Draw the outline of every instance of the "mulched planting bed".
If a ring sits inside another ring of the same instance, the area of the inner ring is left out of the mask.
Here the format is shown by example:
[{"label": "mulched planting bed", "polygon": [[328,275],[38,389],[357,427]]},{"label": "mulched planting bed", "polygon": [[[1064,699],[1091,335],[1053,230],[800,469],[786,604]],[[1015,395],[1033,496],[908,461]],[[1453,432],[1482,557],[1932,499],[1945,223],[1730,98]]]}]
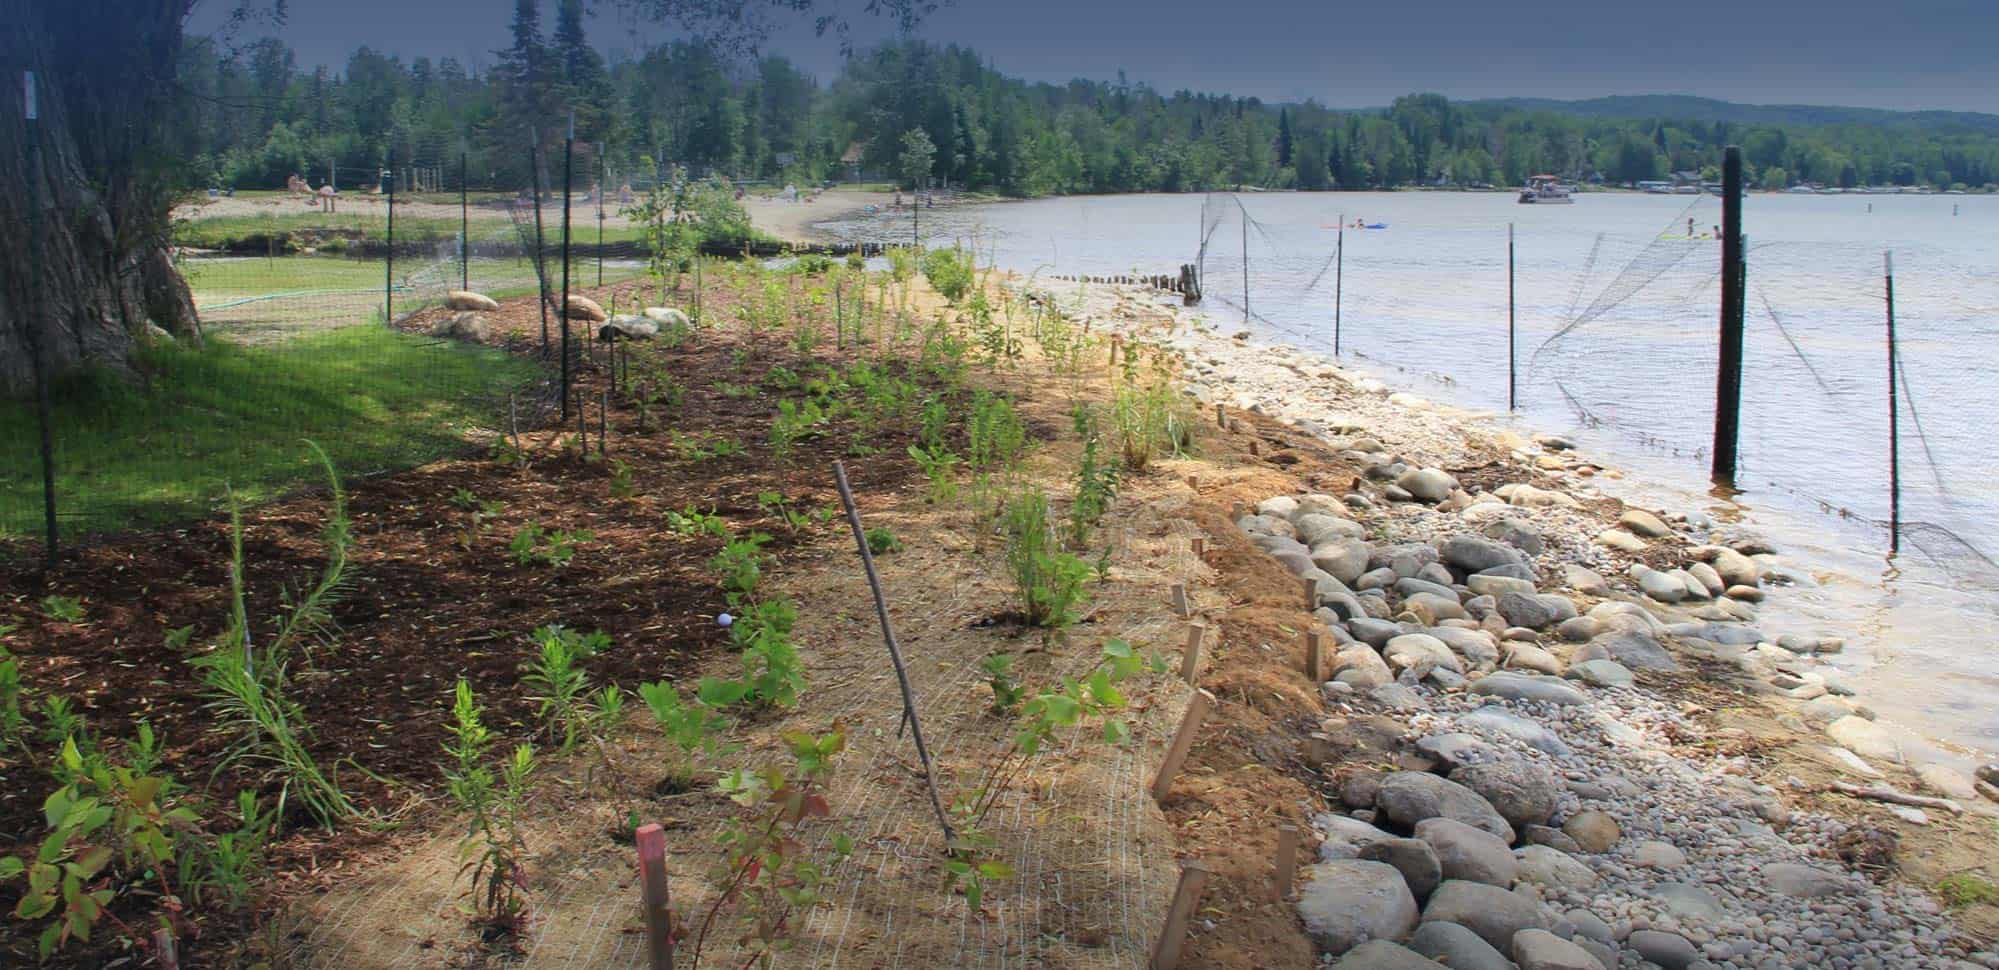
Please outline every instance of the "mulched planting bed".
[{"label": "mulched planting bed", "polygon": [[[865,431],[837,417],[778,460],[768,438],[781,393],[764,380],[776,364],[804,376],[852,356],[833,351],[831,332],[809,358],[791,352],[780,333],[764,334],[751,361],[740,360],[738,336],[707,329],[691,347],[639,349],[631,373],[669,374],[685,391],[678,406],[654,406],[647,432],[632,402],[612,394],[608,457],[585,461],[554,433],[526,434],[527,467],[479,456],[346,483],[355,539],[350,584],[332,611],[338,635],[292,663],[292,693],[313,728],[312,753],[366,812],[388,816],[439,789],[450,690],[458,676],[468,678],[503,745],[533,736],[536,708],[519,676],[534,650],[526,634],[550,622],[610,635],[614,645],[583,662],[595,684],[680,678],[729,646],[715,616],[727,607],[707,564],[723,540],[669,530],[664,513],[690,506],[722,516],[737,536],[763,530],[778,564],[801,537],[758,501],[763,493],[777,492],[797,512],[838,506],[830,462],[846,456],[865,507],[921,479],[906,449],[914,439],[914,416]],[[46,579],[21,556],[0,563],[0,627],[16,626],[0,643],[20,659],[34,728],[42,696],[68,696],[104,742],[127,739],[143,719],[166,739],[162,769],[226,807],[243,786],[276,796],[276,783],[241,767],[217,769],[230,738],[211,732],[214,716],[188,657],[208,649],[228,617],[228,522],[221,516],[180,528],[113,537],[76,550]],[[242,513],[252,632],[268,636],[283,591],[313,582],[323,565],[327,497],[322,487]],[[42,839],[52,746],[40,745],[32,757],[0,751],[0,851],[20,854]],[[328,836],[295,810],[272,867],[316,868],[381,838],[360,821]],[[519,528],[590,531],[567,566],[518,565],[508,547]],[[494,342],[524,353],[538,343],[539,311],[526,299],[492,314]],[[576,376],[596,452],[599,391],[610,375],[585,361]],[[33,934],[10,922],[0,933],[0,964],[33,958]],[[82,601],[84,623],[63,623],[45,616],[39,604],[51,592]],[[466,542],[473,514],[450,501],[461,490],[500,509]],[[712,278],[705,294],[708,320],[731,320],[732,291]],[[737,442],[743,452],[726,458],[688,454],[686,439]],[[183,943],[183,959],[232,935],[229,925],[209,925],[206,939]],[[613,458],[628,466],[633,495],[613,499]],[[632,284],[587,293],[631,307]],[[411,330],[426,328],[443,310],[402,321]],[[169,646],[168,631],[193,626],[184,647]],[[0,905],[12,911],[17,883],[0,888]]]}]

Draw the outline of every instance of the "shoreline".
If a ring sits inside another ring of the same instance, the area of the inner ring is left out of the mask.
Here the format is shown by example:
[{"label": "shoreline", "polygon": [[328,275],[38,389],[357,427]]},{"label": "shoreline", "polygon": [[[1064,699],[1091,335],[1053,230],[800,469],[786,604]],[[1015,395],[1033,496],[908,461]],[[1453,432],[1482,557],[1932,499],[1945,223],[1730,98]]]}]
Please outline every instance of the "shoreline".
[{"label": "shoreline", "polygon": [[[1812,569],[1741,525],[1729,505],[1677,509],[1635,498],[1650,485],[1579,453],[1564,438],[1503,427],[1490,415],[1434,403],[1309,350],[1229,336],[1171,296],[1128,285],[1032,287],[1087,327],[1162,345],[1181,356],[1184,386],[1211,422],[1217,409],[1258,414],[1351,459],[1365,474],[1322,491],[1348,494],[1339,513],[1364,523],[1373,561],[1396,549],[1441,548],[1452,534],[1492,535],[1497,522],[1520,522],[1535,536],[1529,562],[1537,597],[1554,590],[1577,626],[1523,631],[1513,616],[1478,624],[1497,650],[1489,659],[1461,654],[1466,673],[1519,671],[1523,680],[1594,689],[1578,704],[1534,705],[1534,692],[1465,691],[1465,676],[1429,676],[1424,665],[1373,690],[1366,679],[1325,685],[1329,705],[1378,710],[1391,693],[1415,736],[1463,735],[1476,704],[1498,692],[1560,732],[1577,761],[1554,759],[1589,805],[1600,794],[1613,815],[1653,813],[1653,835],[1673,843],[1708,815],[1738,815],[1737,829],[1776,827],[1797,837],[1739,844],[1752,868],[1716,860],[1702,878],[1725,885],[1762,883],[1761,867],[1826,863],[1848,832],[1885,832],[1900,843],[1903,888],[1869,904],[1901,933],[1942,911],[1927,895],[1943,877],[1977,869],[1999,851],[1999,789],[1973,767],[1989,754],[1957,750],[1875,715],[1829,660],[1845,650],[1845,640],[1756,625],[1783,614],[1782,601],[1816,586]],[[1296,498],[1279,495],[1238,517],[1238,526],[1266,550],[1296,547]],[[1355,624],[1341,610],[1321,609],[1339,649],[1370,635],[1397,636],[1385,618]],[[1710,927],[1686,934],[1718,966],[1768,966],[1736,955]],[[1647,909],[1645,862],[1607,903],[1626,915]],[[1434,473],[1451,483],[1447,496],[1397,494]],[[1961,922],[1975,936],[1990,936],[1999,923],[1984,907]],[[1834,919],[1812,935],[1828,946],[1810,965],[1834,965]],[[1369,588],[1335,579],[1336,596],[1366,606]],[[1401,633],[1454,622],[1409,614],[1405,599]],[[1333,815],[1318,826],[1333,846],[1351,821]],[[1578,780],[1594,773],[1621,780],[1608,794]],[[1656,649],[1618,652],[1615,638],[1636,635]],[[1715,579],[1718,566],[1732,580],[1692,597],[1689,587]],[[1878,954],[1891,966],[1960,966]],[[1733,846],[1741,833],[1725,829],[1701,834]],[[1317,548],[1295,564],[1311,571],[1322,562]],[[1999,956],[1969,954],[1975,965],[1999,966]],[[1685,734],[1714,740],[1687,750]]]}]

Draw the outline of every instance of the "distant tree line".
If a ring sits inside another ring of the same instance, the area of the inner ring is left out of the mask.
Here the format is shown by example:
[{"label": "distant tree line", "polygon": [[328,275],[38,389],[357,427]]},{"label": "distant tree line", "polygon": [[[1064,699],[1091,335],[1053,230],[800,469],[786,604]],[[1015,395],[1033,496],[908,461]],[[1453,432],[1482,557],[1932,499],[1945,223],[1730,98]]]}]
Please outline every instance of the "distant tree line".
[{"label": "distant tree line", "polygon": [[[464,150],[476,184],[526,185],[530,137],[555,159],[572,110],[579,145],[603,143],[621,172],[681,164],[694,173],[809,182],[847,177],[855,168],[875,177],[900,178],[907,134],[920,130],[934,147],[928,176],[953,186],[1019,196],[1093,192],[1194,191],[1249,186],[1308,189],[1375,189],[1422,185],[1516,185],[1539,173],[1625,184],[1690,172],[1713,177],[1725,144],[1741,144],[1752,183],[1775,189],[1799,183],[1994,188],[1999,179],[1999,134],[1951,123],[1780,125],[1581,116],[1499,103],[1453,103],[1434,93],[1400,97],[1387,109],[1355,111],[1182,91],[1167,94],[1125,79],[1048,84],[1007,78],[968,48],[906,41],[859,52],[824,86],[783,58],[737,59],[697,42],[676,41],[610,64],[584,40],[582,0],[556,0],[554,30],[544,31],[538,0],[517,0],[510,44],[490,70],[475,74],[453,58],[401,60],[363,46],[340,71],[301,68],[290,50],[273,39],[230,50],[206,41],[188,45],[181,75],[201,108],[182,148],[211,182],[241,187],[276,187],[295,171],[319,183],[328,164],[367,170],[385,161],[453,166]],[[596,165],[588,148],[579,173]]]}]

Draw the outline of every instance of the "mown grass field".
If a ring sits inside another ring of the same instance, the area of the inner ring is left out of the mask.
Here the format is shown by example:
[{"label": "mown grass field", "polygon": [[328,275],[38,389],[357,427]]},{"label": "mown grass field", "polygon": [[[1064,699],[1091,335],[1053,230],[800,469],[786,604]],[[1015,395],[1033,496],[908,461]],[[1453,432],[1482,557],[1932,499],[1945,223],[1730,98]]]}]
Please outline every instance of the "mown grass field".
[{"label": "mown grass field", "polygon": [[[66,533],[104,532],[163,524],[214,509],[230,490],[247,503],[269,498],[316,474],[303,439],[320,442],[343,472],[354,473],[417,464],[464,448],[464,431],[504,410],[504,394],[535,376],[533,363],[502,351],[422,338],[366,324],[304,334],[278,344],[245,346],[214,338],[201,348],[150,347],[141,354],[142,384],[103,374],[74,378],[54,388],[56,486]],[[0,403],[0,434],[9,460],[0,463],[0,540],[40,534],[42,511],[35,411],[30,401]]]}]

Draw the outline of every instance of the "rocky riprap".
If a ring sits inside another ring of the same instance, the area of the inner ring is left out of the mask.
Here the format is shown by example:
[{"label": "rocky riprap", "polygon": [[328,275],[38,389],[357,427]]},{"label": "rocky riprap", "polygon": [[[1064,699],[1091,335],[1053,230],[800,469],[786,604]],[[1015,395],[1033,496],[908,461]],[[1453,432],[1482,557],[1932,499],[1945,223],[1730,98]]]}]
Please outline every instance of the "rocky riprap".
[{"label": "rocky riprap", "polygon": [[[1341,810],[1314,818],[1324,842],[1297,906],[1326,959],[1339,967],[1517,967],[1536,970],[1999,967],[1999,958],[1953,932],[1935,900],[1918,891],[1879,885],[1842,867],[1834,852],[1849,823],[1788,809],[1777,792],[1751,780],[1741,760],[1675,752],[1674,743],[1704,730],[1675,704],[1644,688],[1645,678],[1687,677],[1690,657],[1732,665],[1767,690],[1788,695],[1861,774],[1876,760],[1902,761],[1906,737],[1872,720],[1816,657],[1840,649],[1838,640],[1770,635],[1756,627],[1753,602],[1787,575],[1758,541],[1712,532],[1699,520],[1626,509],[1616,529],[1600,529],[1559,492],[1523,485],[1470,494],[1446,473],[1355,448],[1369,484],[1352,495],[1276,495],[1237,517],[1249,539],[1309,585],[1315,618],[1331,637],[1325,693],[1333,713],[1322,726],[1323,770],[1340,778]],[[1383,772],[1341,763],[1339,745],[1351,720],[1400,723],[1403,771]],[[1681,566],[1613,565],[1626,548],[1677,555]]]}]

